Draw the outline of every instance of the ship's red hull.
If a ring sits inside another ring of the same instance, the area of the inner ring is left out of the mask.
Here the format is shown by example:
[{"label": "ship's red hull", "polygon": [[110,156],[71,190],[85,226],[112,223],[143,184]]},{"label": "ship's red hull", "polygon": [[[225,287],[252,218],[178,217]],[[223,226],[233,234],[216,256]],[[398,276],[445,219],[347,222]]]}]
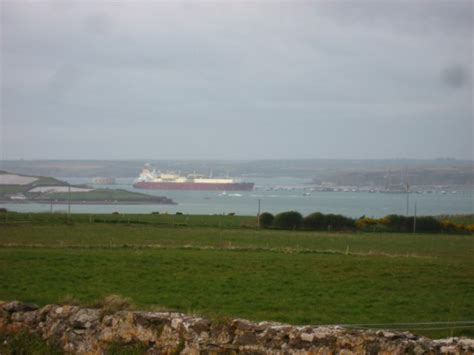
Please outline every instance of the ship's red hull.
[{"label": "ship's red hull", "polygon": [[253,189],[254,183],[221,183],[223,184],[215,183],[185,183],[163,182],[153,182],[139,181],[141,182],[136,182],[133,186],[140,189],[152,189],[175,190],[197,190],[220,191],[250,191]]}]

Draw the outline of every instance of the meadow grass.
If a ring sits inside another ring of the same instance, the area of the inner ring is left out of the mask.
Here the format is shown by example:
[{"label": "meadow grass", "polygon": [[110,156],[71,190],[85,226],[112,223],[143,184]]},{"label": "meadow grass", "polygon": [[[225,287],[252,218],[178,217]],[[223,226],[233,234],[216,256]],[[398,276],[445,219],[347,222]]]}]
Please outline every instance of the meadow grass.
[{"label": "meadow grass", "polygon": [[62,201],[67,201],[71,198],[71,201],[111,201],[115,200],[122,201],[156,201],[159,197],[156,196],[133,192],[125,190],[115,189],[96,189],[92,191],[82,192],[71,192],[70,194],[67,192],[60,192],[52,193],[48,194],[48,198],[55,200]]},{"label": "meadow grass", "polygon": [[16,334],[8,334],[0,333],[0,354],[5,355],[59,355],[64,353],[59,347],[52,344],[49,344],[38,335],[21,332]]},{"label": "meadow grass", "polygon": [[65,213],[26,213],[9,212],[5,213],[0,213],[0,225],[5,224],[20,224],[24,223],[35,224],[45,224],[50,225],[78,223],[76,224],[89,223],[132,224],[169,225],[167,226],[185,225],[193,227],[208,227],[239,228],[246,227],[253,228],[257,227],[257,221],[255,216],[238,216],[216,215],[188,215],[168,214],[164,213],[158,214],[72,214],[69,216]]},{"label": "meadow grass", "polygon": [[262,250],[289,252],[310,252],[392,256],[407,257],[429,257],[470,261],[474,252],[474,236],[468,235],[422,234],[385,233],[321,232],[220,228],[202,227],[181,227],[117,224],[94,224],[56,225],[34,224],[0,225],[0,246],[48,247],[65,248],[69,247],[96,248],[138,247],[145,248],[184,248]]},{"label": "meadow grass", "polygon": [[[70,225],[54,221],[34,221],[30,223],[4,223],[0,225],[0,300],[18,299],[43,305],[73,296],[85,305],[92,305],[107,295],[118,294],[131,299],[138,308],[163,308],[215,317],[229,316],[260,320],[273,320],[298,324],[383,323],[474,320],[474,237],[469,235],[369,233],[340,233],[260,230],[247,228],[219,227],[218,216],[194,216],[193,223],[213,223],[214,227],[177,226],[173,223],[151,224],[119,224],[76,222]],[[419,330],[415,332],[435,337],[461,334],[474,335],[472,328],[451,330]],[[224,223],[233,217],[221,216]]]}]

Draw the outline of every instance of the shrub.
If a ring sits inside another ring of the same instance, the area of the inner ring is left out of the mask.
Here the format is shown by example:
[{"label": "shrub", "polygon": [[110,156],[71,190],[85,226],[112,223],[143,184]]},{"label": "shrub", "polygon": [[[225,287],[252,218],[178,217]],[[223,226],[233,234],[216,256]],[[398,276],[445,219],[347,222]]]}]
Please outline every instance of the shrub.
[{"label": "shrub", "polygon": [[393,215],[395,214],[386,216],[380,220],[381,223],[387,226],[387,227],[390,231],[401,232],[408,232],[413,230],[413,217],[408,217],[400,215]]},{"label": "shrub", "polygon": [[440,222],[442,227],[443,231],[448,232],[453,232],[457,231],[459,226],[452,222],[453,221],[447,220],[443,220]]},{"label": "shrub", "polygon": [[265,213],[260,214],[258,221],[259,223],[259,227],[264,228],[268,228],[272,226],[275,216],[274,218],[273,214],[267,212],[263,212]]},{"label": "shrub", "polygon": [[348,217],[342,215],[336,214],[329,214],[325,215],[319,212],[315,212],[305,217],[303,221],[304,228],[314,230],[334,230],[353,229],[355,226],[355,221]]},{"label": "shrub", "polygon": [[378,224],[378,220],[373,218],[366,217],[364,216],[355,221],[355,225],[358,229],[365,230],[371,230],[374,226]]},{"label": "shrub", "polygon": [[416,222],[416,231],[425,232],[441,232],[443,229],[442,223],[435,218],[430,216],[420,216],[422,217],[417,217]]},{"label": "shrub", "polygon": [[355,221],[351,218],[342,215],[336,214],[329,214],[327,215],[326,216],[326,221],[328,228],[328,229],[335,230],[347,229],[351,229],[355,227]]},{"label": "shrub", "polygon": [[[440,232],[444,230],[450,229],[454,227],[454,231],[458,228],[453,224],[448,223],[444,222],[441,222],[435,218],[430,216],[421,216],[416,218],[416,232]],[[412,232],[414,227],[414,217],[411,217],[399,215],[389,215],[380,220],[381,223],[387,226],[390,231],[401,232]]]},{"label": "shrub", "polygon": [[302,224],[303,217],[302,216],[299,212],[293,211],[289,211],[287,212],[283,212],[276,215],[273,221],[273,226],[284,229],[299,229]]},{"label": "shrub", "polygon": [[327,221],[324,214],[323,214],[319,212],[315,212],[305,217],[303,221],[304,228],[308,229],[317,230],[326,230],[327,228]]},{"label": "shrub", "polygon": [[441,222],[440,221],[441,227],[444,232],[453,233],[464,233],[468,232],[469,233],[473,233],[474,231],[474,224],[465,225],[461,224],[457,224],[453,222],[450,220],[443,220]]}]

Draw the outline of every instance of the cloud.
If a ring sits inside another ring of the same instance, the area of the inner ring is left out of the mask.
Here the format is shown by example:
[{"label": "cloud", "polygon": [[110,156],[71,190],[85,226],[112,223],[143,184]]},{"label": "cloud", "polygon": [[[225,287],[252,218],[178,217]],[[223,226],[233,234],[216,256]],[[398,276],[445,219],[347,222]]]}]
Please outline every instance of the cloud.
[{"label": "cloud", "polygon": [[[2,127],[9,137],[5,157],[50,157],[53,152],[64,157],[139,158],[148,141],[154,141],[153,150],[166,153],[171,158],[199,157],[203,158],[294,157],[390,157],[394,156],[439,157],[439,137],[443,136],[445,155],[472,158],[472,137],[465,134],[472,131],[472,19],[472,2],[394,1],[241,2],[67,2],[24,2],[2,1]],[[94,136],[83,146],[75,148],[62,143],[76,141],[75,133],[94,126]],[[47,150],[32,132],[40,127],[46,127],[42,137],[55,136]],[[424,132],[425,139],[421,147],[415,136],[405,134],[407,127],[416,132]],[[129,142],[125,147],[111,137],[127,135]],[[265,151],[254,155],[265,131]],[[99,157],[104,141],[114,148]],[[217,149],[230,141],[232,149]],[[198,142],[215,142],[210,147]],[[448,121],[454,129],[445,130]],[[392,140],[394,135],[404,139]]]},{"label": "cloud", "polygon": [[442,81],[446,86],[457,89],[465,86],[469,85],[470,77],[469,69],[467,67],[463,66],[456,65],[452,65],[447,67],[442,70],[441,75]]},{"label": "cloud", "polygon": [[109,16],[104,13],[100,12],[102,13],[97,13],[87,16],[87,17],[84,22],[85,28],[94,34],[100,35],[105,34],[110,30],[110,20]]}]

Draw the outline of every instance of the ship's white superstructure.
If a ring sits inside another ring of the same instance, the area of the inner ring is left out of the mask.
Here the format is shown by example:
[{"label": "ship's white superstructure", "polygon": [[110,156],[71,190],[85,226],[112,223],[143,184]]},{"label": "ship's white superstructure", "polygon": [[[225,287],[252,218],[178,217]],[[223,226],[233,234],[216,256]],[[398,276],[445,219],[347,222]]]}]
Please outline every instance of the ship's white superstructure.
[{"label": "ship's white superstructure", "polygon": [[135,181],[134,185],[136,188],[159,189],[175,189],[198,190],[253,190],[253,183],[240,182],[233,178],[225,177],[218,178],[208,177],[197,174],[191,174],[184,176],[172,171],[161,172],[151,168],[149,165],[146,165],[140,175]]},{"label": "ship's white superstructure", "polygon": [[155,169],[151,170],[148,166],[143,169],[140,175],[134,182],[163,182],[186,183],[198,183],[221,184],[230,184],[238,182],[236,179],[230,178],[212,178],[197,174],[190,174],[186,176],[181,175],[171,171],[163,172],[157,172]]}]

